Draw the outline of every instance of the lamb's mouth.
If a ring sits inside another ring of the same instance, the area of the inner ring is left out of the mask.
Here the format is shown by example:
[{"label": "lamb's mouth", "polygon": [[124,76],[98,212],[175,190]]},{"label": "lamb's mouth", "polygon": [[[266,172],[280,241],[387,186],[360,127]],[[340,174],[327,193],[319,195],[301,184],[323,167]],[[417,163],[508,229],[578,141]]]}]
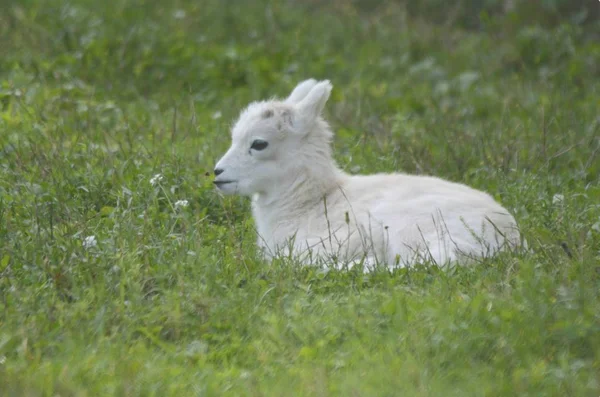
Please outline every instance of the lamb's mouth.
[{"label": "lamb's mouth", "polygon": [[216,181],[212,181],[214,182],[212,183],[218,187],[222,187],[221,186],[231,183],[234,183],[235,181],[230,180],[218,181],[214,180]]}]

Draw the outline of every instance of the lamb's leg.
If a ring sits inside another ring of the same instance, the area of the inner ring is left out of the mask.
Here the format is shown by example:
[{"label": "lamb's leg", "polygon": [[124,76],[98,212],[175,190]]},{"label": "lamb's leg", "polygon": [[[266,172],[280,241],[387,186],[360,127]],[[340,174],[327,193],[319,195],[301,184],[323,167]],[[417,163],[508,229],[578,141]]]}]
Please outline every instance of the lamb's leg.
[{"label": "lamb's leg", "polygon": [[360,255],[351,255],[352,259],[348,258],[343,251],[342,248],[338,248],[338,252],[333,253],[330,251],[328,241],[321,239],[313,238],[315,239],[307,239],[294,245],[294,252],[296,257],[300,259],[302,263],[309,266],[314,265],[340,270],[348,270],[358,266],[362,266],[365,273],[375,270],[382,262],[377,260],[374,256],[366,254]]},{"label": "lamb's leg", "polygon": [[355,266],[360,266],[362,265],[364,273],[368,273],[374,271],[377,267],[378,263],[376,259],[372,256],[369,256],[362,258],[359,260],[355,260],[351,261],[348,265],[348,269],[350,269],[354,267]]},{"label": "lamb's leg", "polygon": [[357,266],[361,266],[364,273],[368,273],[374,271],[377,267],[377,261],[372,257],[367,257],[355,260],[345,261],[338,260],[337,258],[323,259],[322,257],[317,260],[321,263],[316,263],[313,261],[309,263],[305,262],[306,265],[314,265],[321,266],[328,269],[343,270],[348,270],[352,269]]},{"label": "lamb's leg", "polygon": [[390,268],[410,267],[417,264],[430,263],[440,266],[444,266],[457,261],[458,257],[454,244],[448,241],[440,241],[436,239],[432,239],[423,241],[410,245],[404,244],[395,246],[390,244],[388,255],[388,264]]}]

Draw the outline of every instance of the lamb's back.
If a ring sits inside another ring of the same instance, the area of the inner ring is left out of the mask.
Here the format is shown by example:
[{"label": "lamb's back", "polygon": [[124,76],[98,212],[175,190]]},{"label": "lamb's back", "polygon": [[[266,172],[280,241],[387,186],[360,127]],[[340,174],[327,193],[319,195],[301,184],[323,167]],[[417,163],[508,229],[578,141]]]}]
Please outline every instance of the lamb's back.
[{"label": "lamb's back", "polygon": [[351,176],[346,185],[346,194],[353,206],[373,219],[394,230],[413,228],[418,224],[422,231],[429,224],[432,228],[435,217],[455,229],[464,229],[464,223],[477,230],[481,228],[481,222],[490,222],[503,233],[513,233],[516,229],[516,223],[512,215],[488,194],[465,185],[433,177],[402,174],[377,174],[366,176]]}]

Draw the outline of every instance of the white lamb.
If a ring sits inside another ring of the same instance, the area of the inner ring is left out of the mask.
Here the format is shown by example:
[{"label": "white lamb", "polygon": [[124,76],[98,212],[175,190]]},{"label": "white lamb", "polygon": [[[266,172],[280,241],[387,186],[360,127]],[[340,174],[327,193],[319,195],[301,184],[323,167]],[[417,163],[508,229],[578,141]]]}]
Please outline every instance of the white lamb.
[{"label": "white lamb", "polygon": [[368,271],[379,264],[390,266],[408,266],[416,263],[431,262],[441,265],[452,264],[490,255],[499,250],[519,245],[520,238],[515,219],[488,194],[463,185],[428,176],[416,176],[397,173],[356,176],[348,175],[338,168],[332,157],[330,143],[333,135],[328,123],[320,116],[333,88],[330,82],[311,79],[299,84],[287,99],[251,103],[242,113],[232,130],[232,146],[216,165],[214,183],[222,193],[252,196],[252,207],[258,233],[258,242],[269,259],[276,255],[292,255],[307,264],[331,263],[337,266],[362,264]]}]

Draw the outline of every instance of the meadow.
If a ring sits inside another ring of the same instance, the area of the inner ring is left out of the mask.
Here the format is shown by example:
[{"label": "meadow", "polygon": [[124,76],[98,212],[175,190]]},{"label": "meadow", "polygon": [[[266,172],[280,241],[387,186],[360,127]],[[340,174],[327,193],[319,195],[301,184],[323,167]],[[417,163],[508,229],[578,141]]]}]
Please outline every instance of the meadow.
[{"label": "meadow", "polygon": [[[452,7],[438,0],[370,2],[365,0],[283,1],[3,0],[0,13],[0,395],[5,396],[464,396],[600,396],[600,4],[595,1],[580,13],[568,1],[456,1]],[[212,168],[230,144],[229,128],[240,110],[251,101],[287,95],[297,82],[310,77],[330,79],[335,87],[325,112],[336,133],[334,148],[337,163],[350,173],[403,172],[435,175],[488,191],[515,215],[531,250],[507,252],[473,266],[445,271],[430,265],[369,273],[306,268],[285,257],[266,264],[255,248],[256,236],[247,198],[220,196],[212,186]]]}]

